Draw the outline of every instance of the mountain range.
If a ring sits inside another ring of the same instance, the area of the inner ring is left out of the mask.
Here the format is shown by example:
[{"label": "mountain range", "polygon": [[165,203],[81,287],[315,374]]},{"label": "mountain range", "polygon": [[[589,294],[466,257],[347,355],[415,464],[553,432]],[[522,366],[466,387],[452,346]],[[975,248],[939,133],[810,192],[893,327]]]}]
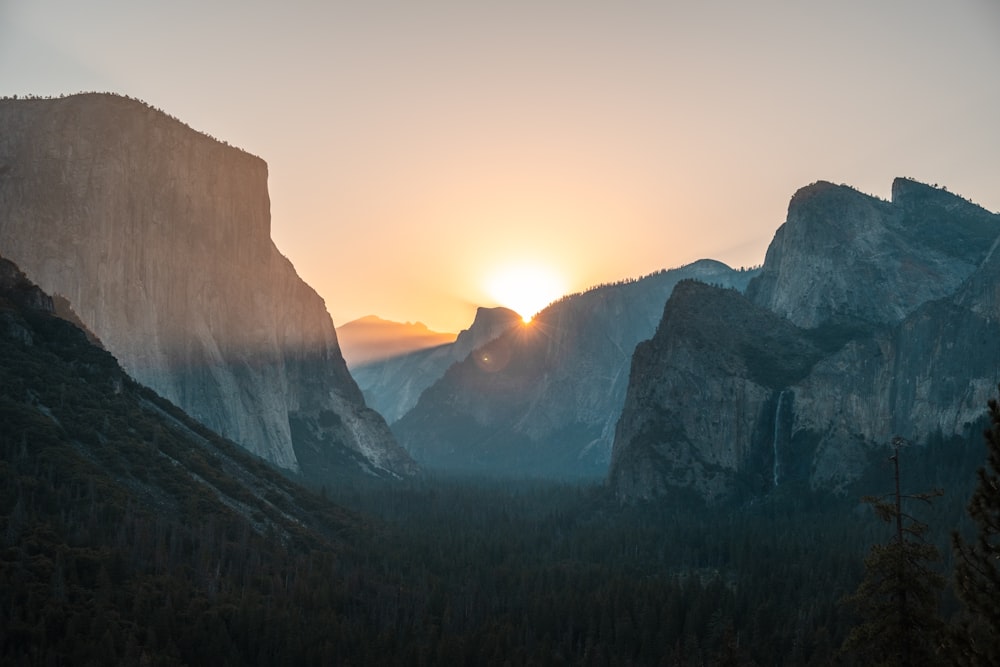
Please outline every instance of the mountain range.
[{"label": "mountain range", "polygon": [[511,322],[504,333],[463,357],[421,393],[415,405],[397,420],[390,419],[393,433],[414,458],[427,468],[477,474],[497,474],[521,477],[602,478],[608,469],[615,423],[624,401],[630,360],[636,344],[652,335],[667,299],[677,282],[691,278],[742,290],[756,270],[735,270],[714,260],[704,260],[676,269],[666,270],[638,279],[602,286],[558,300],[536,315],[529,324]]},{"label": "mountain range", "polygon": [[127,375],[111,354],[97,346],[12,264],[0,258],[0,661],[4,664],[210,664],[383,665],[548,663],[555,654],[571,664],[586,664],[596,655],[620,664],[689,664],[733,664],[734,642],[720,641],[720,617],[740,634],[746,664],[825,662],[847,630],[836,603],[854,582],[866,531],[845,502],[788,513],[784,501],[728,511],[667,502],[651,508],[616,507],[594,486],[525,483],[469,484],[434,477],[333,487],[328,492],[363,513],[347,512],[201,424]]},{"label": "mountain range", "polygon": [[455,342],[455,334],[435,332],[422,323],[403,323],[386,320],[374,315],[369,315],[346,323],[336,328],[337,338],[345,361],[352,372],[362,365],[420,350]]},{"label": "mountain range", "polygon": [[711,502],[790,487],[844,492],[880,459],[896,436],[913,443],[973,441],[982,408],[1000,380],[998,305],[1000,216],[945,190],[904,178],[895,179],[889,201],[821,180],[797,191],[759,269],[735,270],[711,259],[566,296],[525,324],[507,309],[479,309],[474,323],[452,341],[410,324],[401,355],[378,333],[394,326],[370,317],[343,327],[344,339],[358,332],[378,349],[378,360],[360,351],[349,370],[325,304],[271,242],[266,163],[212,138],[141,102],[114,95],[85,94],[56,99],[0,100],[0,250],[51,297],[52,309],[80,326],[119,362],[124,372],[226,439],[317,486],[338,483],[353,473],[398,478],[429,470],[522,477],[604,479],[621,501],[635,501],[691,492]]},{"label": "mountain range", "polygon": [[891,441],[898,437],[915,445],[944,440],[956,447],[979,446],[978,427],[983,407],[1000,382],[1000,255],[996,250],[1000,233],[1000,217],[947,191],[899,177],[892,183],[892,201],[883,201],[847,187],[819,181],[800,190],[791,199],[786,222],[777,230],[761,271],[742,294],[697,283],[680,284],[666,305],[655,336],[639,345],[632,360],[628,395],[617,426],[608,484],[622,500],[664,498],[688,490],[712,502],[747,493],[764,494],[786,484],[841,493],[888,453]]},{"label": "mountain range", "polygon": [[422,392],[439,379],[452,364],[462,361],[474,350],[496,338],[509,329],[523,322],[521,318],[515,311],[502,307],[486,308],[480,307],[477,311],[474,321],[469,328],[460,332],[453,342],[377,360],[352,368],[352,373],[365,397],[367,404],[380,412],[390,424],[398,419],[415,406]]}]

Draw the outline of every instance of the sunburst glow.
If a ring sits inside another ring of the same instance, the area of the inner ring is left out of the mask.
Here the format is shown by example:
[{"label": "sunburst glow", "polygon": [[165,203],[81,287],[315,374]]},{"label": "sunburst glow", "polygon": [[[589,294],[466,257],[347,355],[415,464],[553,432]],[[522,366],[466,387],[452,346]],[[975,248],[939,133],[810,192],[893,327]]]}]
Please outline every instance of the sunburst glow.
[{"label": "sunburst glow", "polygon": [[536,265],[517,264],[508,266],[494,274],[487,284],[487,291],[498,303],[515,311],[522,316],[525,323],[530,322],[534,315],[547,305],[565,294],[566,284],[562,277],[550,269]]}]

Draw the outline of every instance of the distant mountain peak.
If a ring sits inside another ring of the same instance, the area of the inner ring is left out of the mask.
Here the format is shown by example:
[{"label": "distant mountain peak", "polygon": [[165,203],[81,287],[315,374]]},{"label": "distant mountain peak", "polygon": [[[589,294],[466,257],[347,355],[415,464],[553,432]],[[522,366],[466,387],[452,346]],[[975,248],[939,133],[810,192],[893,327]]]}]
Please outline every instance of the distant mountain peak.
[{"label": "distant mountain peak", "polygon": [[472,325],[460,332],[456,338],[440,345],[418,349],[356,366],[352,371],[369,404],[383,414],[390,423],[396,421],[416,404],[421,392],[442,376],[451,365],[464,359],[475,349],[481,347],[521,322],[521,317],[514,311],[501,307],[479,307]]},{"label": "distant mountain peak", "polygon": [[399,322],[381,317],[375,314],[370,314],[348,322],[340,327],[360,325],[401,325],[421,329],[429,329],[424,323],[419,321],[413,322],[409,321],[403,322]]},{"label": "distant mountain peak", "polygon": [[800,188],[793,194],[788,206],[788,219],[792,220],[801,215],[817,211],[829,211],[835,208],[846,206],[859,206],[885,204],[884,200],[862,192],[853,187],[842,184],[838,185],[828,181],[820,180]]},{"label": "distant mountain peak", "polygon": [[376,315],[367,315],[347,323],[337,328],[337,334],[342,353],[348,366],[353,368],[416,351],[449,343],[455,340],[455,334],[432,331],[423,322],[398,322],[385,319]]},{"label": "distant mountain peak", "polygon": [[1000,230],[993,214],[948,192],[908,179],[896,179],[893,183],[893,200],[889,202],[863,193],[849,186],[820,181],[799,189],[789,203],[786,221],[776,232],[766,256],[763,270],[746,291],[750,299],[808,328],[832,321],[880,323],[897,322],[920,304],[950,293],[982,260]]},{"label": "distant mountain peak", "polygon": [[[508,308],[480,309],[472,327],[461,334],[454,348],[473,350],[423,391],[413,408],[392,423],[393,431],[417,461],[431,468],[487,474],[563,477],[593,477],[605,474],[610,457],[614,425],[624,400],[631,354],[638,342],[652,336],[670,293],[678,282],[688,277],[741,290],[757,271],[737,271],[719,262],[704,260],[691,265],[653,273],[641,278],[602,286],[560,299],[537,314],[529,326],[522,326],[519,316]],[[467,344],[481,327],[498,319],[503,329],[473,345]],[[402,385],[406,377],[389,372],[377,379],[386,386]],[[358,380],[368,396],[373,383]]]},{"label": "distant mountain peak", "polygon": [[475,317],[470,329],[482,327],[489,327],[498,324],[505,324],[517,320],[521,320],[523,317],[514,310],[501,306],[495,307],[478,307],[476,313]]},{"label": "distant mountain peak", "polygon": [[936,184],[930,185],[910,178],[898,177],[892,182],[892,204],[904,210],[911,210],[930,207],[939,211],[964,210],[974,216],[989,212],[976,204],[957,194],[951,192],[945,187]]},{"label": "distant mountain peak", "polygon": [[834,191],[841,190],[857,192],[855,189],[845,185],[838,185],[826,180],[818,180],[800,188],[793,194],[792,200],[806,198]]},{"label": "distant mountain peak", "polygon": [[916,194],[927,194],[931,192],[946,192],[938,188],[907,177],[896,177],[893,181],[891,191],[891,198],[894,203],[899,203],[907,198]]}]

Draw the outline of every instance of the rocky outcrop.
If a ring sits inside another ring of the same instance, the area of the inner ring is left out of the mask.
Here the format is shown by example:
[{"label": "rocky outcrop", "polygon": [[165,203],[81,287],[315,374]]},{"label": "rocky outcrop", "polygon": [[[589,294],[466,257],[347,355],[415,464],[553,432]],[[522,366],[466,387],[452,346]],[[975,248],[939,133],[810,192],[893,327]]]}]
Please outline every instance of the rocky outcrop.
[{"label": "rocky outcrop", "polygon": [[9,304],[13,306],[51,313],[55,310],[52,298],[28,279],[16,264],[0,256],[0,304]]},{"label": "rocky outcrop", "polygon": [[893,182],[891,203],[876,199],[846,186],[820,182],[802,188],[791,198],[786,221],[777,231],[769,247],[761,274],[748,288],[747,295],[752,301],[785,317],[797,325],[809,328],[832,322],[896,323],[923,303],[952,294],[982,261],[996,235],[994,215],[956,196],[911,180],[899,178]]},{"label": "rocky outcrop", "polygon": [[817,363],[842,341],[826,340],[753,303],[738,292],[689,281],[678,285],[666,306],[654,338],[637,346],[632,362],[628,392],[617,427],[609,479],[620,498],[652,498],[680,488],[693,491],[710,502],[729,496],[739,484],[765,488],[791,473],[776,466],[775,450],[786,447],[795,394],[788,390],[808,376]]},{"label": "rocky outcrop", "polygon": [[736,271],[716,261],[704,260],[681,268],[664,271],[636,280],[601,287],[557,301],[534,317],[529,325],[516,326],[448,369],[442,378],[423,392],[414,408],[393,424],[393,431],[417,461],[431,468],[491,474],[550,477],[599,477],[606,474],[616,420],[624,401],[630,360],[637,343],[653,334],[668,296],[680,279],[691,278],[743,289],[755,271]]},{"label": "rocky outcrop", "polygon": [[880,449],[896,435],[918,444],[932,437],[970,436],[970,441],[978,445],[976,426],[983,416],[987,400],[995,394],[1000,378],[1000,313],[993,298],[1000,276],[1000,259],[994,252],[972,276],[951,296],[922,305],[897,325],[880,329],[870,336],[857,339],[818,364],[809,377],[794,389],[797,397],[793,429],[802,443],[816,448],[810,481],[813,487],[840,489],[864,472],[860,452]]},{"label": "rocky outcrop", "polygon": [[62,295],[130,374],[223,435],[276,464],[318,481],[328,479],[323,467],[333,460],[351,459],[381,473],[405,474],[413,470],[412,460],[397,446],[382,417],[367,407],[341,356],[333,326],[322,299],[300,277],[271,241],[266,164],[258,158],[218,142],[137,101],[110,95],[86,94],[57,100],[0,100],[0,249],[47,292]]},{"label": "rocky outcrop", "polygon": [[489,308],[480,307],[470,328],[462,331],[453,342],[424,349],[361,365],[352,370],[352,374],[364,394],[367,404],[378,411],[392,424],[415,406],[421,393],[444,375],[451,365],[464,359],[475,349],[487,343],[523,321],[516,312],[503,307]]},{"label": "rocky outcrop", "polygon": [[[693,285],[674,291],[655,338],[636,349],[628,395],[617,429],[609,482],[620,499],[654,498],[691,490],[710,502],[742,493],[763,493],[787,483],[839,492],[860,478],[895,435],[913,442],[969,436],[1000,380],[1000,254],[996,250],[1000,218],[944,191],[897,179],[892,206],[824,184],[816,195],[831,203],[832,210],[794,202],[766,257],[782,266],[766,266],[744,295]],[[825,228],[828,238],[840,238],[843,244],[827,247],[844,262],[844,273],[859,272],[873,282],[866,287],[856,276],[836,275],[824,286],[814,282],[805,259],[816,254],[814,239],[797,227]],[[895,213],[866,217],[865,234],[858,234],[857,208],[843,205],[847,201]],[[901,220],[909,225],[910,235],[900,232]],[[940,236],[929,232],[930,227],[947,231]],[[807,329],[796,325],[803,322],[819,324]]]}]

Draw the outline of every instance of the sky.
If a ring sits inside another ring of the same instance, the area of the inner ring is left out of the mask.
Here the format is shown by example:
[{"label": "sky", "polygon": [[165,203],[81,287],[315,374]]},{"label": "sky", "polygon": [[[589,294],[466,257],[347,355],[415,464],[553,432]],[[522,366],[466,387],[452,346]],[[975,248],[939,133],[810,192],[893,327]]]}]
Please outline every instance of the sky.
[{"label": "sky", "polygon": [[514,305],[503,289],[543,300],[711,257],[737,267],[759,265],[796,189],[820,180],[846,184],[887,199],[893,177],[906,176],[945,187],[993,211],[1000,211],[1000,0],[672,1],[306,1],[0,0],[0,95],[54,95],[101,90],[137,97],[200,130],[261,157],[268,163],[272,239],[323,298],[337,326],[369,314],[452,333],[470,325],[477,306]]}]

